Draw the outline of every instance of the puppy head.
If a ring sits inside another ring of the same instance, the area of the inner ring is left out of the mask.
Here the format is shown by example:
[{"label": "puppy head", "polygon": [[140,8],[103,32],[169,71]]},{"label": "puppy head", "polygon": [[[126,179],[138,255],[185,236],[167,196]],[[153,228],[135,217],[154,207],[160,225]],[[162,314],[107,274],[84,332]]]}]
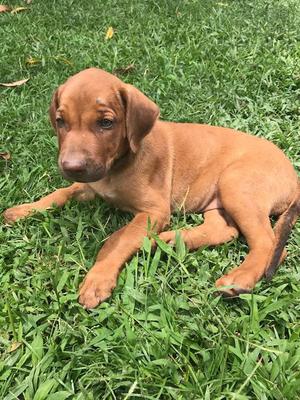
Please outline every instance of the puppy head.
[{"label": "puppy head", "polygon": [[100,69],[92,68],[83,71],[73,76],[57,89],[53,96],[49,112],[51,122],[58,135],[59,149],[59,157],[58,161],[61,172],[66,179],[81,182],[92,182],[103,178],[114,166],[117,161],[129,152],[137,153],[142,140],[150,131],[159,115],[159,109],[156,104],[131,85],[125,84],[116,77]]}]

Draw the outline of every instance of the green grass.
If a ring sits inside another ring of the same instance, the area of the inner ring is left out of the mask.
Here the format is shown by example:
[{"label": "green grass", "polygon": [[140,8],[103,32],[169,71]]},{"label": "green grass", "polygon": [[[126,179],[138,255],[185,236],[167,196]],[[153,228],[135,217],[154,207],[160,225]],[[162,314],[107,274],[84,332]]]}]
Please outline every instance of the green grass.
[{"label": "green grass", "polygon": [[[289,256],[271,283],[261,282],[252,295],[243,295],[239,300],[227,301],[213,296],[214,281],[224,272],[241,261],[248,249],[242,239],[216,248],[187,253],[179,242],[174,250],[163,247],[151,254],[148,242],[121,273],[118,286],[111,299],[93,311],[85,311],[76,301],[78,285],[91,266],[102,241],[131,218],[98,200],[87,204],[70,203],[62,210],[54,210],[34,216],[11,227],[0,225],[0,400],[124,399],[247,399],[300,399],[300,267],[299,263],[300,225],[295,226],[288,245]],[[285,151],[299,171],[300,127],[300,7],[297,0],[214,1],[210,0],[113,1],[35,0],[29,5],[20,0],[9,2],[14,6],[26,5],[29,10],[15,14],[0,14],[0,83],[31,77],[26,84],[18,88],[0,88],[0,151],[11,152],[11,161],[0,160],[0,193],[2,210],[17,203],[32,201],[66,184],[59,174],[56,162],[57,145],[48,121],[47,111],[51,96],[57,85],[76,72],[90,66],[98,66],[109,71],[134,63],[135,69],[121,78],[138,87],[159,104],[162,117],[169,120],[202,122],[233,127],[270,139]],[[201,217],[174,215],[173,227],[198,223]],[[104,39],[109,25],[117,31],[110,41]]]}]

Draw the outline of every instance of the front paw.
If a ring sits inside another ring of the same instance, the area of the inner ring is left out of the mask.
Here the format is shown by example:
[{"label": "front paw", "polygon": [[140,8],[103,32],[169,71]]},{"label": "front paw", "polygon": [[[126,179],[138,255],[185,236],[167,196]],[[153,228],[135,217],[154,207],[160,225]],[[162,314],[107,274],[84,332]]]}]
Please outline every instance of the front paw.
[{"label": "front paw", "polygon": [[31,214],[33,210],[31,205],[27,204],[24,204],[10,208],[5,211],[4,211],[3,215],[5,222],[9,224],[13,224],[15,222],[19,219],[23,218],[30,215]]},{"label": "front paw", "polygon": [[98,305],[106,300],[111,296],[112,292],[116,286],[117,278],[113,276],[108,276],[107,273],[95,272],[94,271],[88,273],[86,277],[82,283],[80,287],[79,294],[79,303],[85,308],[90,309],[94,308]]}]

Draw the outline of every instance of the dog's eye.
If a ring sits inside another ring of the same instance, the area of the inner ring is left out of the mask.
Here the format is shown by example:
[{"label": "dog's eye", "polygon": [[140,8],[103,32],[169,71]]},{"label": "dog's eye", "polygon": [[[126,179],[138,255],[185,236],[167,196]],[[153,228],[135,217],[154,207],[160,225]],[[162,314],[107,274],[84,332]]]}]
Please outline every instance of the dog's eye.
[{"label": "dog's eye", "polygon": [[108,119],[101,119],[103,120],[98,120],[97,123],[98,126],[103,129],[108,129],[112,128],[113,125],[113,121]]},{"label": "dog's eye", "polygon": [[65,122],[63,118],[61,117],[57,117],[56,119],[56,123],[58,128],[63,128],[65,124]]}]

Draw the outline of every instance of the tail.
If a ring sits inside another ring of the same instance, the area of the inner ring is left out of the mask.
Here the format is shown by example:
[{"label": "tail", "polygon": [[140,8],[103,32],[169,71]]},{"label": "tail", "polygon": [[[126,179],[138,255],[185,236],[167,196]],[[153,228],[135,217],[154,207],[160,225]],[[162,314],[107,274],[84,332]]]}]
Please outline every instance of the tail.
[{"label": "tail", "polygon": [[269,280],[273,277],[279,265],[280,259],[289,235],[292,229],[295,224],[300,213],[300,180],[298,180],[298,186],[297,195],[288,208],[279,218],[276,224],[274,229],[275,237],[275,243],[273,253],[271,257],[270,263],[265,273],[265,277]]}]

